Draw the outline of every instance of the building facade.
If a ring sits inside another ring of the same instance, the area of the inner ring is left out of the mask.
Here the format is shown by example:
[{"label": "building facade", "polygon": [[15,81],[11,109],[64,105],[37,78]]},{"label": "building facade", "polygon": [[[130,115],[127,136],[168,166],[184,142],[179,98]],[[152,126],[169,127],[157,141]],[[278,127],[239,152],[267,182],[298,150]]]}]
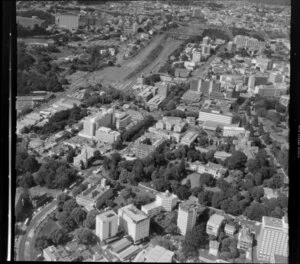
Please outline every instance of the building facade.
[{"label": "building facade", "polygon": [[146,214],[139,210],[132,204],[126,206],[119,209],[118,210],[119,224],[120,228],[126,232],[132,238],[135,243],[149,236],[150,220],[150,219]]},{"label": "building facade", "polygon": [[177,222],[177,226],[180,232],[183,236],[185,236],[187,232],[192,231],[192,230],[194,227],[196,222],[197,212],[199,204],[196,202],[188,200],[184,202],[179,205],[178,215]]},{"label": "building facade", "polygon": [[224,220],[224,216],[218,215],[219,214],[215,214],[211,216],[207,223],[206,230],[207,234],[210,235],[214,236],[218,236],[220,228]]},{"label": "building facade", "polygon": [[115,236],[117,234],[118,230],[118,217],[116,213],[114,211],[110,210],[96,216],[96,234],[100,239],[102,241]]},{"label": "building facade", "polygon": [[269,262],[272,256],[276,255],[280,255],[286,257],[288,256],[288,226],[287,217],[283,217],[281,220],[276,218],[263,216],[261,228],[260,233],[258,239],[257,256],[259,261],[264,261]]}]

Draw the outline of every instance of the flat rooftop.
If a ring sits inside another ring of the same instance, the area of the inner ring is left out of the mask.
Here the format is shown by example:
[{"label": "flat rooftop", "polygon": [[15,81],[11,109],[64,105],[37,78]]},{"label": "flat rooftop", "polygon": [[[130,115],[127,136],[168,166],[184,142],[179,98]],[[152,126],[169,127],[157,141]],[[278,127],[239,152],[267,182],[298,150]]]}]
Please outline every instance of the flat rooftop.
[{"label": "flat rooftop", "polygon": [[103,222],[112,218],[117,217],[117,215],[113,210],[109,210],[109,211],[102,213],[96,216],[97,220],[99,220],[103,221]]},{"label": "flat rooftop", "polygon": [[130,204],[126,206],[119,209],[119,211],[124,211],[122,212],[128,215],[134,222],[138,222],[144,220],[148,218],[147,215],[140,210],[136,208],[133,204]]}]

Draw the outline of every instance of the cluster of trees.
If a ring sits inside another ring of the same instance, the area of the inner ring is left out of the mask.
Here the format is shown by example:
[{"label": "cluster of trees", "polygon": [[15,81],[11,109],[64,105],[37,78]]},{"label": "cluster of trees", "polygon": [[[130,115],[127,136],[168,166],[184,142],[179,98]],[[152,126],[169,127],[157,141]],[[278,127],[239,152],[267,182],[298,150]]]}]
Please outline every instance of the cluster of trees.
[{"label": "cluster of trees", "polygon": [[206,232],[206,227],[205,223],[200,223],[194,227],[192,231],[187,232],[187,233],[182,244],[182,251],[184,255],[186,258],[193,257],[193,258],[198,257],[199,252],[199,248],[205,248],[208,243],[208,236]]},{"label": "cluster of trees", "polygon": [[166,116],[179,117],[184,118],[189,117],[193,117],[197,118],[199,115],[199,113],[195,112],[190,112],[186,111],[186,112],[179,110],[175,109],[174,110],[166,111],[164,114],[164,116]]},{"label": "cluster of trees", "polygon": [[122,101],[130,101],[134,98],[128,94],[126,94],[111,87],[109,87],[110,89],[105,89],[105,94],[101,95],[98,93],[100,89],[103,90],[105,88],[100,85],[93,87],[89,87],[87,92],[85,93],[82,104],[85,107],[91,107],[96,106],[94,107],[99,107],[104,104],[109,104],[117,100]]},{"label": "cluster of trees", "polygon": [[187,84],[178,84],[170,88],[170,92],[162,103],[159,107],[160,109],[170,111],[170,110],[174,110],[177,106],[181,98],[185,92],[189,89],[189,85]]},{"label": "cluster of trees", "polygon": [[[34,91],[39,91],[58,92],[63,90],[61,82],[58,79],[56,75],[52,73],[46,74],[46,76],[38,73],[34,71],[30,72],[23,72],[18,70],[17,75],[17,95],[27,95]],[[45,81],[45,76],[46,78],[47,81]],[[43,67],[42,64],[41,67]]]},{"label": "cluster of trees", "polygon": [[151,220],[151,230],[152,230],[157,233],[168,234],[172,235],[176,235],[178,234],[177,221],[177,212],[175,211],[171,211],[173,212],[165,212],[161,214],[157,215],[152,219]]},{"label": "cluster of trees", "polygon": [[36,159],[33,155],[29,155],[28,152],[17,149],[16,157],[16,161],[15,165],[17,177],[17,185],[25,188],[29,188],[35,186],[35,182],[33,177],[32,174],[33,173],[39,170],[40,166],[40,165]]},{"label": "cluster of trees", "polygon": [[63,110],[56,113],[52,116],[50,117],[48,122],[42,127],[37,127],[35,126],[28,129],[29,131],[26,129],[22,132],[26,133],[30,131],[33,130],[33,132],[42,135],[46,135],[56,133],[60,131],[64,130],[67,125],[71,126],[72,125],[76,123],[84,117],[87,116],[87,110],[74,105],[74,107],[70,109]]},{"label": "cluster of trees", "polygon": [[68,233],[68,230],[64,228],[58,228],[54,230],[50,233],[51,234],[39,236],[35,241],[35,247],[40,250],[42,250],[52,245],[57,246],[66,244],[69,240],[70,242],[70,237]]},{"label": "cluster of trees", "polygon": [[164,41],[166,40],[167,36],[165,36],[162,40],[147,56],[139,66],[138,68],[129,74],[129,75],[125,78],[130,79],[138,74],[146,68],[149,64],[151,62],[156,59],[163,49],[164,47]]},{"label": "cluster of trees", "polygon": [[279,103],[278,99],[274,99],[266,98],[259,96],[258,95],[255,99],[254,104],[254,108],[259,117],[264,117],[274,122],[276,125],[281,122],[286,120],[286,119],[288,115],[288,108],[287,108],[283,106]]},{"label": "cluster of trees", "polygon": [[134,141],[142,135],[143,135],[146,130],[151,126],[155,123],[153,122],[155,122],[153,117],[149,115],[150,116],[147,116],[136,124],[125,131],[121,134],[121,139],[124,141]]},{"label": "cluster of trees", "polygon": [[287,148],[285,147],[281,147],[280,143],[276,142],[278,141],[273,141],[271,149],[271,151],[281,165],[287,174],[288,170],[289,164],[288,158],[289,156],[289,152]]},{"label": "cluster of trees", "polygon": [[96,208],[100,209],[99,210],[104,208],[105,207],[110,207],[114,206],[114,204],[111,199],[114,195],[113,189],[110,189],[103,194],[101,196],[97,201],[96,204]]},{"label": "cluster of trees", "polygon": [[261,34],[253,30],[246,29],[244,28],[239,28],[233,27],[229,29],[231,30],[231,31],[234,36],[239,35],[247,36],[255,38],[259,40],[260,41],[264,41],[264,39],[261,35]]},{"label": "cluster of trees", "polygon": [[151,239],[150,243],[154,246],[158,245],[165,248],[166,249],[174,252],[174,251],[178,250],[178,246],[173,243],[170,239],[172,237],[166,236],[155,236],[155,237]]},{"label": "cluster of trees", "polygon": [[69,187],[77,178],[77,171],[68,164],[68,163],[60,161],[50,160],[49,162],[45,163],[43,163],[39,170],[34,177],[34,179],[35,183],[41,186],[45,186],[50,189],[58,189],[56,188],[63,189]]},{"label": "cluster of trees", "polygon": [[235,259],[239,257],[240,255],[240,253],[238,249],[237,248],[237,242],[238,244],[237,238],[233,237],[225,237],[224,239],[220,241],[220,258],[227,260],[231,259]]},{"label": "cluster of trees", "polygon": [[17,44],[17,66],[18,70],[24,71],[22,70],[27,70],[34,64],[35,60],[33,57],[26,52],[26,48],[25,43],[21,42]]},{"label": "cluster of trees", "polygon": [[91,72],[102,69],[103,68],[107,66],[113,66],[114,64],[115,58],[113,57],[108,53],[101,54],[100,51],[99,53],[100,48],[99,46],[95,46],[87,49],[87,53],[89,54],[89,59],[85,60],[81,60],[77,59],[72,63],[72,67],[74,70],[87,71]]},{"label": "cluster of trees", "polygon": [[121,196],[123,200],[122,205],[124,206],[129,204],[133,204],[139,209],[141,209],[141,206],[148,204],[154,201],[154,199],[147,195],[141,194],[136,194],[131,187],[126,187],[120,192],[120,196]]},{"label": "cluster of trees", "polygon": [[39,27],[38,25],[35,25],[33,29],[29,29],[20,25],[21,24],[17,24],[17,33],[18,37],[28,37],[44,35],[49,35],[50,33],[50,32],[45,30],[43,27]]},{"label": "cluster of trees", "polygon": [[18,10],[17,15],[23,17],[27,17],[32,18],[30,17],[35,16],[44,21],[45,26],[56,23],[55,22],[55,18],[51,13],[42,11],[43,10],[27,10],[25,11],[19,11]]},{"label": "cluster of trees", "polygon": [[64,228],[69,232],[70,232],[79,227],[82,227],[87,216],[87,215],[86,211],[81,208],[76,202],[77,201],[66,194],[64,193],[60,194],[57,198],[57,206],[58,210],[57,215],[57,219],[60,225]]},{"label": "cluster of trees", "polygon": [[204,36],[210,37],[212,39],[222,39],[226,41],[229,41],[229,36],[222,30],[214,28],[207,28],[209,29],[205,29],[202,34]]},{"label": "cluster of trees", "polygon": [[16,204],[15,209],[15,214],[16,222],[24,221],[27,217],[31,215],[33,207],[28,190],[29,189],[23,189],[21,194],[20,195],[19,199]]}]

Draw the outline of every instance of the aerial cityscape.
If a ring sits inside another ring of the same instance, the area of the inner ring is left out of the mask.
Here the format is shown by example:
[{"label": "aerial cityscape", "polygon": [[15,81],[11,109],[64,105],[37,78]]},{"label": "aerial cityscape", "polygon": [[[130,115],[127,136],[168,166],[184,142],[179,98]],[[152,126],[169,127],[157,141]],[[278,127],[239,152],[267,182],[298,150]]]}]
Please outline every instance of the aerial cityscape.
[{"label": "aerial cityscape", "polygon": [[15,161],[16,181],[13,233],[15,261],[35,261],[209,263],[289,263],[289,222],[288,218],[289,172],[290,32],[291,4],[289,0],[232,0],[74,1],[16,1],[17,46],[16,155]]}]

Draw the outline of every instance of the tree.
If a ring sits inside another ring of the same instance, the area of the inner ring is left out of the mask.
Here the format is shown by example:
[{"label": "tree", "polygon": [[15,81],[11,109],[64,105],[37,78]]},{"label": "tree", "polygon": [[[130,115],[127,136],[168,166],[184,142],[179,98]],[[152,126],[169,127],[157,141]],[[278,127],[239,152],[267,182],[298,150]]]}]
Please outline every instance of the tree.
[{"label": "tree", "polygon": [[175,192],[175,193],[178,197],[178,198],[182,200],[186,200],[190,197],[191,193],[188,187],[184,185],[181,185]]},{"label": "tree", "polygon": [[215,186],[216,181],[213,176],[214,175],[212,175],[208,173],[205,173],[201,174],[200,178],[199,182],[200,180],[200,185],[206,185],[211,187]]},{"label": "tree", "polygon": [[50,237],[52,241],[55,246],[64,244],[66,242],[67,238],[67,230],[66,230],[62,228],[58,228],[51,232]]},{"label": "tree", "polygon": [[265,206],[259,203],[254,202],[245,210],[244,215],[251,220],[260,221],[262,221],[262,216],[268,215],[267,214],[267,210]]},{"label": "tree", "polygon": [[224,202],[224,197],[225,199],[223,191],[219,191],[221,192],[215,192],[212,197],[212,207],[219,208],[220,208],[220,205],[223,200]]},{"label": "tree", "polygon": [[25,188],[30,188],[36,185],[33,177],[31,173],[30,172],[26,172],[23,176],[20,176],[17,178],[19,186],[21,186]]},{"label": "tree", "polygon": [[255,201],[259,202],[260,201],[260,197],[261,199],[264,195],[264,191],[263,187],[254,187],[251,192],[251,195]]},{"label": "tree", "polygon": [[75,150],[72,148],[68,153],[66,159],[68,163],[73,163],[75,155],[76,155]]},{"label": "tree", "polygon": [[95,150],[93,154],[94,158],[96,159],[100,159],[101,158],[101,154],[99,150]]},{"label": "tree", "polygon": [[152,198],[146,195],[137,195],[134,200],[134,205],[139,209],[140,209],[142,205],[148,204],[152,202],[153,200]]},{"label": "tree", "polygon": [[200,247],[204,248],[208,241],[208,237],[205,230],[205,224],[203,223],[195,226],[192,231],[187,232],[187,233],[184,240],[182,244],[182,250],[185,256],[186,257],[193,256],[197,256],[198,254],[199,247]]},{"label": "tree", "polygon": [[77,238],[80,243],[87,245],[93,245],[97,243],[97,239],[95,234],[90,230],[86,228],[82,228],[78,231]]},{"label": "tree", "polygon": [[127,183],[129,178],[130,173],[129,172],[129,171],[123,168],[122,167],[121,172],[119,176],[119,181],[122,183]]},{"label": "tree", "polygon": [[153,181],[154,188],[159,191],[163,192],[168,189],[169,189],[169,182],[163,179],[157,179]]},{"label": "tree", "polygon": [[230,185],[227,181],[222,178],[218,179],[216,182],[216,186],[222,190],[224,193],[230,186]]},{"label": "tree", "polygon": [[85,222],[85,227],[86,227],[93,230],[95,229],[96,217],[99,214],[97,210],[93,210],[89,212],[88,212]]},{"label": "tree", "polygon": [[188,178],[185,184],[190,190],[191,187],[191,180],[189,179]]},{"label": "tree", "polygon": [[75,222],[78,226],[83,224],[83,222],[86,218],[87,214],[84,210],[79,207],[75,207],[72,211],[70,215],[70,216]]},{"label": "tree", "polygon": [[35,242],[35,246],[37,249],[42,250],[46,248],[51,245],[51,241],[48,237],[44,235],[45,236],[38,237]]},{"label": "tree", "polygon": [[239,151],[234,151],[232,154],[232,156],[227,158],[225,161],[225,165],[230,169],[242,169],[244,168],[247,161],[247,157],[243,152]]},{"label": "tree", "polygon": [[75,199],[72,199],[74,198],[68,200],[64,203],[63,207],[63,211],[67,213],[68,215],[72,213],[70,212],[74,211],[72,210],[78,207],[78,205]]},{"label": "tree", "polygon": [[208,191],[204,191],[202,192],[198,195],[199,201],[199,203],[205,206],[210,206],[212,202],[213,192]]},{"label": "tree", "polygon": [[59,211],[62,211],[63,209],[64,203],[71,198],[71,197],[66,194],[67,193],[60,193],[62,194],[58,195],[57,200],[57,204]]}]

